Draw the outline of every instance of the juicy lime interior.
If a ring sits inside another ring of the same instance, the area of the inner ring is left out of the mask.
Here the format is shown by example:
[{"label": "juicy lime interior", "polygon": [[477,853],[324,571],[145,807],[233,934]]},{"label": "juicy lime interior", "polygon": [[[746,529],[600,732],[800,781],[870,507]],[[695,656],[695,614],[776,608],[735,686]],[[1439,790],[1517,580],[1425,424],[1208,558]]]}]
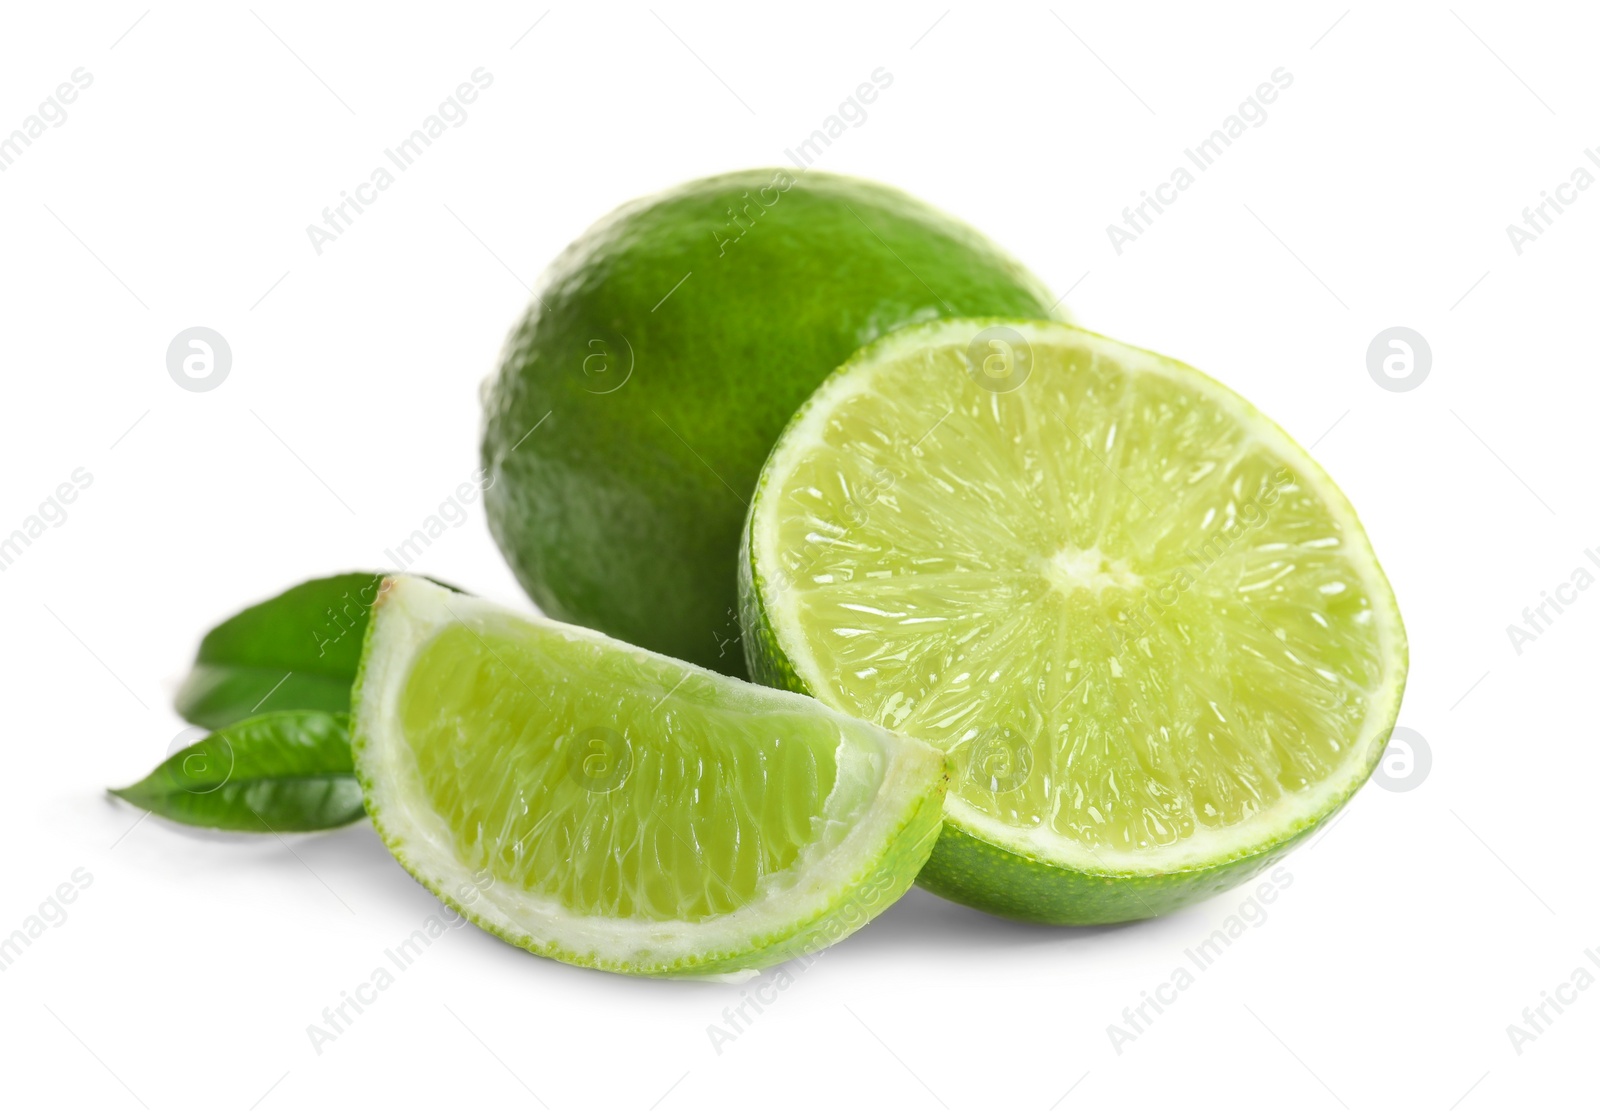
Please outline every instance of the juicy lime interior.
[{"label": "juicy lime interior", "polygon": [[813,843],[840,834],[869,803],[877,781],[838,769],[839,729],[823,713],[736,710],[711,675],[658,657],[576,640],[561,632],[508,617],[445,625],[417,654],[399,700],[399,720],[429,802],[446,823],[463,865],[488,870],[498,882],[557,900],[572,913],[618,918],[702,920],[731,912],[765,894]]},{"label": "juicy lime interior", "polygon": [[1354,515],[1323,474],[1276,428],[1228,391],[1186,367],[1062,326],[985,332],[972,324],[922,332],[922,341],[882,347],[826,384],[781,442],[764,479],[752,536],[757,580],[800,675],[818,696],[848,712],[939,745],[955,755],[952,794],[980,819],[1105,857],[1147,854],[1243,824],[1371,757],[1366,724],[1395,670],[1398,618]]}]

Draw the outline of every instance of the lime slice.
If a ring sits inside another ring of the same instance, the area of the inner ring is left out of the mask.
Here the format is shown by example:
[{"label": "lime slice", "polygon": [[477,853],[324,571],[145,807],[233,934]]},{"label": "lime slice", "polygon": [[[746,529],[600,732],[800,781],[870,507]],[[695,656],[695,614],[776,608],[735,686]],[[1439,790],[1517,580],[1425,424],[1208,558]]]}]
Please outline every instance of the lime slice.
[{"label": "lime slice", "polygon": [[825,708],[814,700],[738,681],[568,625],[529,619],[418,578],[386,579],[377,601],[355,695],[354,761],[373,823],[397,859],[414,877],[470,920],[515,945],[564,961],[620,973],[736,974],[823,948],[863,925],[908,889],[940,830],[945,758],[930,746]]},{"label": "lime slice", "polygon": [[786,429],[763,470],[746,531],[742,614],[753,677],[810,693],[839,710],[934,743],[954,756],[946,828],[919,882],[939,894],[1009,916],[1079,925],[1151,916],[1239,882],[1281,857],[1360,787],[1380,757],[1398,710],[1408,655],[1396,602],[1350,504],[1304,450],[1237,395],[1183,364],[1060,323],[950,321],[904,329],[860,352],[827,380]]}]

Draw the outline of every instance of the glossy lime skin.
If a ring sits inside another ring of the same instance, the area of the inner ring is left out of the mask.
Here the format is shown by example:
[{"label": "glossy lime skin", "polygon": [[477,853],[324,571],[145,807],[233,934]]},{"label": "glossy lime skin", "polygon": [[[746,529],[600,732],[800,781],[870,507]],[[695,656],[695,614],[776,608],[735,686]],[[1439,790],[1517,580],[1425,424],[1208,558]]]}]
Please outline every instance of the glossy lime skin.
[{"label": "glossy lime skin", "polygon": [[484,493],[490,530],[520,582],[545,613],[732,675],[746,675],[736,605],[737,556],[746,507],[765,457],[788,419],[827,375],[862,345],[905,323],[955,316],[1051,317],[1053,301],[1043,284],[973,229],[891,187],[820,172],[762,168],[701,180],[628,204],[596,224],[555,261],[485,388],[482,459],[493,480]]}]

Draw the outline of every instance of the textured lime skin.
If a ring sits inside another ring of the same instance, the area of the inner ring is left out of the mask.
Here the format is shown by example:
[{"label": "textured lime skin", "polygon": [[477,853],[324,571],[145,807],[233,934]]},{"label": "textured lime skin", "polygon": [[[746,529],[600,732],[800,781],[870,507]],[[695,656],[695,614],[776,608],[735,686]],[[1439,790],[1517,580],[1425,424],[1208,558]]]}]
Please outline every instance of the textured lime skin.
[{"label": "textured lime skin", "polygon": [[786,421],[826,376],[859,347],[901,324],[955,316],[1049,317],[1053,299],[1038,280],[971,228],[891,187],[823,173],[764,169],[701,180],[628,204],[599,222],[557,258],[484,389],[483,463],[492,475],[485,502],[490,529],[519,581],[546,614],[732,675],[744,675],[736,610],[736,552],[746,505],[765,457]]},{"label": "textured lime skin", "polygon": [[[1159,873],[1092,872],[1035,859],[983,839],[947,818],[933,851],[916,881],[923,888],[956,902],[1015,920],[1073,926],[1109,924],[1160,916],[1240,884],[1271,867],[1330,820],[1365,782],[1382,758],[1382,750],[1373,750],[1369,764],[1323,812],[1294,821],[1273,841],[1217,864],[1178,868]],[[764,476],[758,483],[740,541],[739,606],[746,660],[752,681],[814,695],[786,654],[769,619],[766,601],[772,592],[753,564],[754,507],[760,500]],[[865,347],[832,376],[847,377],[858,364],[872,361],[871,347]],[[1397,671],[1402,685],[1409,665],[1402,623]],[[1380,741],[1387,742],[1398,713],[1399,693]],[[800,408],[777,442],[798,422],[810,405]]]},{"label": "textured lime skin", "polygon": [[1066,925],[1100,925],[1156,917],[1247,881],[1279,860],[1320,824],[1315,820],[1292,838],[1225,864],[1162,875],[1095,875],[1027,858],[976,837],[947,821],[933,853],[917,880],[920,886],[947,899],[1009,918],[1040,923]]}]

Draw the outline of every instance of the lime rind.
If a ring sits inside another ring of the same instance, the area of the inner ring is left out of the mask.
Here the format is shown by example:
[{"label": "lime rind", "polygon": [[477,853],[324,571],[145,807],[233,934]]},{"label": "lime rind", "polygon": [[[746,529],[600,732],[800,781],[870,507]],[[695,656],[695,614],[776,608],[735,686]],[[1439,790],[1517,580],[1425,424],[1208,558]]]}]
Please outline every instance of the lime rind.
[{"label": "lime rind", "polygon": [[[502,622],[511,612],[410,577],[390,577],[378,595],[354,695],[353,755],[368,814],[388,847],[405,869],[438,897],[480,927],[530,952],[577,965],[624,973],[739,978],[754,970],[825,948],[868,922],[908,889],[937,840],[942,821],[945,758],[926,744],[828,710],[827,717],[840,729],[840,751],[876,752],[881,777],[875,797],[846,834],[812,846],[774,891],[735,911],[698,921],[620,918],[575,912],[552,898],[540,897],[464,862],[445,819],[430,802],[401,726],[400,701],[419,651],[447,627]],[[598,645],[628,657],[655,657],[713,684],[732,708],[783,708],[798,700],[810,715],[822,710],[817,704],[641,651],[593,631],[542,619],[535,624],[588,647]]]},{"label": "lime rind", "polygon": [[1319,821],[1308,822],[1304,831],[1255,853],[1240,855],[1219,864],[1160,873],[1126,874],[1087,871],[1034,859],[975,836],[948,820],[932,855],[918,877],[918,885],[949,900],[1017,920],[1060,925],[1103,925],[1151,918],[1238,885],[1274,865],[1317,829]]},{"label": "lime rind", "polygon": [[1362,785],[1381,757],[1397,715],[1406,673],[1407,645],[1398,607],[1353,508],[1327,475],[1282,429],[1231,391],[1189,366],[1065,324],[988,319],[947,321],[906,328],[862,349],[824,382],[783,432],[759,479],[741,542],[741,618],[745,631],[745,652],[753,679],[807,693],[850,711],[818,664],[778,560],[778,492],[810,448],[818,444],[839,403],[870,392],[873,372],[929,348],[963,344],[985,329],[998,327],[1021,333],[1034,344],[1077,346],[1134,375],[1168,378],[1219,407],[1295,472],[1296,479],[1327,507],[1343,531],[1342,550],[1371,598],[1384,675],[1368,699],[1362,724],[1333,772],[1304,789],[1290,792],[1237,826],[1197,830],[1181,841],[1140,850],[1095,850],[1045,828],[1020,828],[988,816],[952,791],[947,800],[948,827],[918,882],[939,894],[1012,916],[1050,922],[1091,923],[1150,916],[1235,883],[1274,861],[1323,822]]}]

